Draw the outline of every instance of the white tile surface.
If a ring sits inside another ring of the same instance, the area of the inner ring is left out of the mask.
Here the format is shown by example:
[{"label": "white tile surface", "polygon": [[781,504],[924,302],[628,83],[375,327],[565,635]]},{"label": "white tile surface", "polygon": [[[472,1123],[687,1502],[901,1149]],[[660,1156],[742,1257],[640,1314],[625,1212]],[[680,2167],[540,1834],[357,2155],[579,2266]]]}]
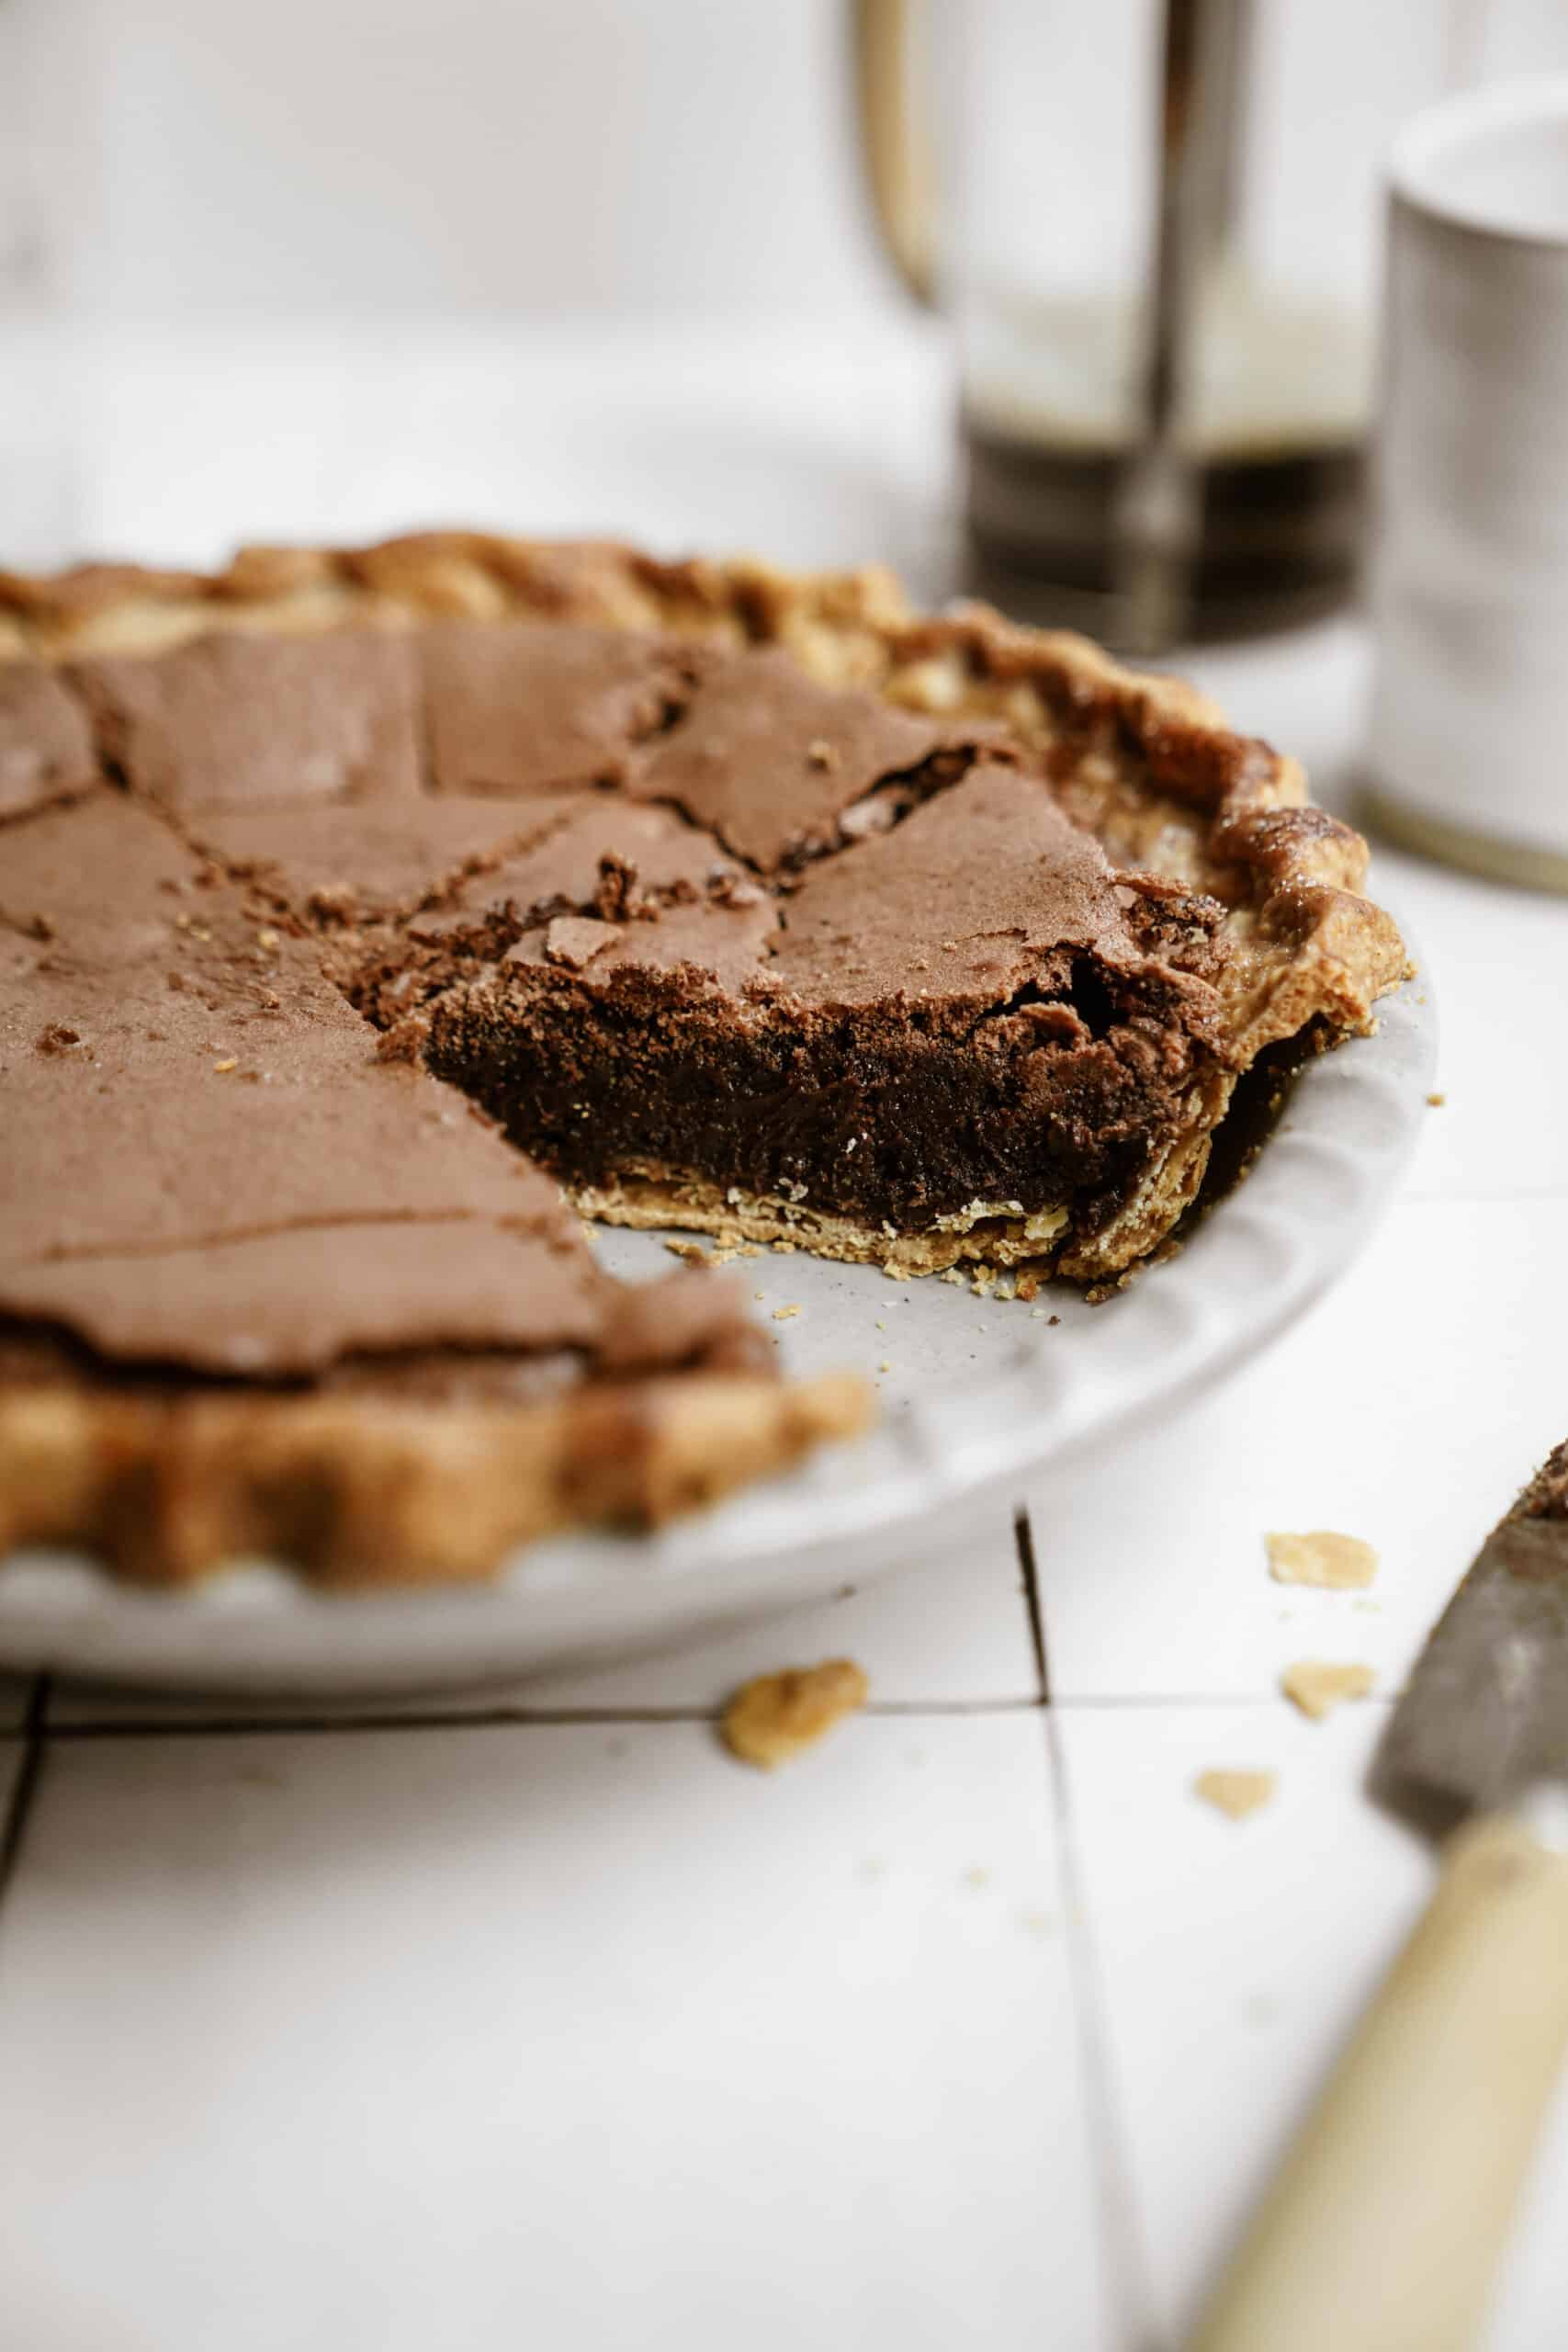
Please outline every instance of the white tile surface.
[{"label": "white tile surface", "polygon": [[[1385,1689],[1395,1687],[1488,1530],[1568,1423],[1559,1321],[1542,1304],[1560,1278],[1562,1204],[1540,1201],[1399,1206],[1351,1274],[1256,1364],[1109,1462],[1088,1459],[1029,1493],[1030,1519],[1041,1584],[1052,1691],[1058,1696],[1266,1695],[1295,1657],[1367,1660]],[[1274,1583],[1267,1570],[1264,1532],[1325,1527],[1365,1537],[1382,1555],[1378,1579],[1365,1595],[1317,1592]]]},{"label": "white tile surface", "polygon": [[[1386,1712],[1367,1704],[1312,1726],[1276,1705],[1227,1708],[1070,1708],[1058,1724],[1102,1984],[1111,2051],[1156,2296],[1168,2338],[1177,2341],[1330,2059],[1421,1904],[1434,1871],[1424,1848],[1361,1799],[1357,1783]],[[1212,1766],[1277,1768],[1280,1791],[1265,1810],[1235,1824],[1192,1796],[1193,1775]]]},{"label": "white tile surface", "polygon": [[699,1726],[477,1729],[61,1741],[50,1757],[0,1938],[0,2067],[12,2129],[0,2135],[0,2256],[9,2340],[31,2352],[251,2352],[543,2346],[866,2346],[1094,2347],[1107,2343],[1040,1715],[861,1723],[776,1780],[746,1773]]},{"label": "white tile surface", "polygon": [[[634,1660],[607,1669],[421,1702],[310,1706],[305,1713],[325,1716],[515,1712],[549,1716],[564,1713],[714,1712],[739,1682],[758,1673],[836,1655],[852,1656],[869,1674],[874,1706],[946,1706],[1032,1701],[1039,1696],[1038,1674],[1010,1507],[977,1507],[972,1543],[961,1556],[942,1559],[763,1624],[752,1625],[671,1655]],[[300,1715],[299,1702],[208,1702],[163,1693],[108,1690],[62,1681],[51,1692],[51,1721],[56,1724],[289,1719]]]},{"label": "white tile surface", "polygon": [[1422,957],[1420,988],[1430,982],[1438,1012],[1440,1043],[1437,1088],[1447,1099],[1432,1114],[1408,1187],[1408,1196],[1491,1201],[1529,1196],[1568,1197],[1568,1112],[1561,1082],[1561,1027],[1568,1003],[1563,956],[1568,949],[1568,901],[1550,894],[1482,886],[1447,869],[1385,849],[1377,854],[1378,884],[1409,924]]}]

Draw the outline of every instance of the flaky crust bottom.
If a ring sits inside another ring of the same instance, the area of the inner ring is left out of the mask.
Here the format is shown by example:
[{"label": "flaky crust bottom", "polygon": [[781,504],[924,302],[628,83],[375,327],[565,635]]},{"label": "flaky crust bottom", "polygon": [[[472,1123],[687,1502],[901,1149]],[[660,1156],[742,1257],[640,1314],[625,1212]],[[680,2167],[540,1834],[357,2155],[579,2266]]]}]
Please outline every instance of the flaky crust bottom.
[{"label": "flaky crust bottom", "polygon": [[909,1233],[817,1209],[807,1203],[716,1183],[688,1172],[642,1167],[596,1183],[567,1186],[568,1197],[581,1214],[605,1224],[638,1229],[702,1231],[721,1240],[796,1248],[837,1261],[875,1265],[891,1278],[906,1281],[962,1268],[1020,1277],[1027,1289],[1059,1272],[1079,1280],[1101,1280],[1125,1270],[1160,1239],[1196,1197],[1208,1160],[1213,1128],[1232,1089],[1229,1079],[1216,1078],[1192,1093],[1192,1124],[1173,1140],[1117,1216],[1092,1237],[1074,1237],[1066,1206],[1026,1214],[1015,1204],[979,1204],[934,1228]]},{"label": "flaky crust bottom", "polygon": [[1067,1223],[1065,1210],[1047,1210],[1033,1217],[979,1216],[944,1230],[903,1234],[771,1195],[717,1185],[694,1176],[666,1173],[629,1173],[597,1185],[570,1185],[567,1196],[582,1215],[606,1224],[640,1229],[693,1231],[711,1234],[722,1241],[754,1242],[795,1248],[842,1262],[875,1265],[895,1279],[911,1279],[965,1265],[1049,1274],[1055,1261],[1055,1247]]},{"label": "flaky crust bottom", "polygon": [[516,1408],[401,1405],[378,1399],[218,1392],[172,1400],[73,1388],[61,1382],[0,1392],[0,1555],[25,1546],[86,1548],[118,1574],[150,1585],[182,1586],[238,1559],[281,1556],[326,1585],[362,1586],[465,1580],[490,1576],[512,1551],[544,1535],[594,1523],[649,1527],[786,1467],[821,1442],[858,1435],[872,1418],[866,1384],[845,1375],[785,1385],[764,1377],[692,1374],[621,1385],[597,1384],[547,1404]]}]

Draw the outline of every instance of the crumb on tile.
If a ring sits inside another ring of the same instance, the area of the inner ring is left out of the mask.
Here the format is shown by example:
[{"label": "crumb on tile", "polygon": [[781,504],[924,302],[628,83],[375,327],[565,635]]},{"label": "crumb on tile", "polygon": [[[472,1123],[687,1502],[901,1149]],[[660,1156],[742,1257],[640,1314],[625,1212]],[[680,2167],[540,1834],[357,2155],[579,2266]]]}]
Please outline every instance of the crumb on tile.
[{"label": "crumb on tile", "polygon": [[1431,1107],[1445,1107],[1447,1099],[1446,1093],[1442,1091],[1430,1091],[1426,1098],[1427,1105]]},{"label": "crumb on tile", "polygon": [[1301,1712],[1314,1721],[1324,1720],[1339,1703],[1369,1695],[1375,1679],[1371,1667],[1358,1663],[1337,1664],[1303,1659],[1286,1668],[1280,1677],[1280,1689]]},{"label": "crumb on tile", "polygon": [[671,1238],[665,1240],[663,1247],[670,1253],[687,1263],[705,1264],[708,1263],[708,1253],[700,1242]]},{"label": "crumb on tile", "polygon": [[1275,1793],[1279,1777],[1273,1770],[1212,1768],[1198,1774],[1193,1782],[1194,1794],[1233,1820],[1241,1820],[1268,1804]]},{"label": "crumb on tile", "polygon": [[797,1303],[786,1303],[775,1308],[773,1312],[773,1319],[781,1321],[798,1317],[803,1310]]},{"label": "crumb on tile", "polygon": [[868,1694],[868,1679],[861,1668],[849,1659],[831,1659],[809,1668],[791,1668],[752,1679],[737,1690],[726,1708],[719,1726],[725,1742],[738,1758],[763,1770],[773,1770],[819,1740],[841,1719],[863,1707]]},{"label": "crumb on tile", "polygon": [[892,1368],[891,1360],[883,1359],[878,1365],[878,1371],[882,1374],[891,1373]]},{"label": "crumb on tile", "polygon": [[1360,1539],[1331,1531],[1320,1530],[1303,1533],[1269,1532],[1265,1538],[1270,1574],[1278,1581],[1334,1589],[1360,1589],[1373,1582],[1380,1561],[1374,1547]]}]

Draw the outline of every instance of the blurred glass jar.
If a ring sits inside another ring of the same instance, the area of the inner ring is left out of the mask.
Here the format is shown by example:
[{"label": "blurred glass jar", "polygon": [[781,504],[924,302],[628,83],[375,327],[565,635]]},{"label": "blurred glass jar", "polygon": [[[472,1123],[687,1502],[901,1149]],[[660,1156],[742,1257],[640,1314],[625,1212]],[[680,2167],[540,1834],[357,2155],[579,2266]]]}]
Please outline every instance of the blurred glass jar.
[{"label": "blurred glass jar", "polygon": [[1027,617],[1072,622],[1145,652],[1190,636],[1279,627],[1332,607],[1351,589],[1357,570],[1380,256],[1382,166],[1396,125],[1428,98],[1483,70],[1484,0],[856,0],[854,22],[864,157],[887,243],[908,284],[951,316],[958,337],[970,584]]}]

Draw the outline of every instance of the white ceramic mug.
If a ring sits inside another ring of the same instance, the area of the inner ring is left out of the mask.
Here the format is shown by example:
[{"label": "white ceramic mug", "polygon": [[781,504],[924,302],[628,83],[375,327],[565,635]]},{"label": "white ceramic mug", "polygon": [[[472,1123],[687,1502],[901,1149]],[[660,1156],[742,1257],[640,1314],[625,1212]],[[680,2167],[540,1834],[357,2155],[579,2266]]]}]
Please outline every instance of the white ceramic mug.
[{"label": "white ceramic mug", "polygon": [[1416,847],[1503,878],[1568,890],[1568,78],[1505,84],[1446,103],[1416,119],[1393,150],[1382,431],[1371,581],[1377,652],[1364,801],[1371,820]]}]

